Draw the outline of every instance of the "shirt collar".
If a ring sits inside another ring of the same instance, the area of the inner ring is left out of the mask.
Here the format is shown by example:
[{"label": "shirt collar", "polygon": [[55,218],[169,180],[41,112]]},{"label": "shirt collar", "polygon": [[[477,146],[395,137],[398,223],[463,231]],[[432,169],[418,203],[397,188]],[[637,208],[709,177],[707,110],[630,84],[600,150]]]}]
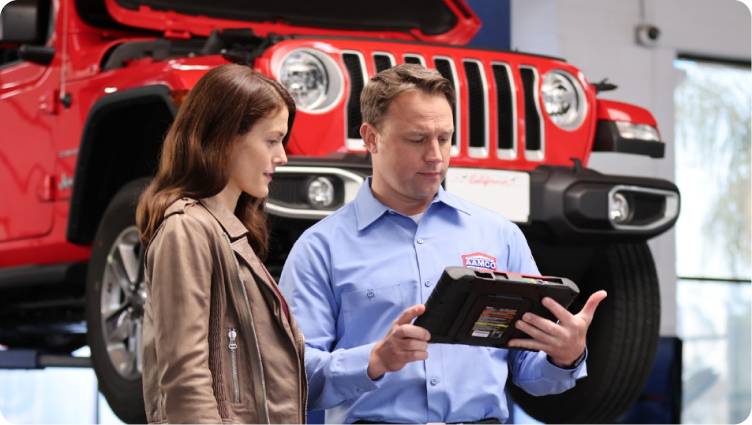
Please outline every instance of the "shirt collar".
[{"label": "shirt collar", "polygon": [[464,204],[461,199],[457,197],[446,192],[442,186],[440,185],[438,193],[436,197],[433,202],[441,202],[450,207],[466,214],[471,215],[469,211]]},{"label": "shirt collar", "polygon": [[372,177],[370,175],[362,185],[354,201],[355,210],[358,229],[360,231],[366,228],[384,214],[389,209],[379,202],[373,195],[371,188]]},{"label": "shirt collar", "polygon": [[217,196],[200,199],[201,204],[212,214],[233,241],[234,240],[249,233],[248,229],[243,224],[221,201]]},{"label": "shirt collar", "polygon": [[[371,186],[372,176],[369,176],[361,187],[354,201],[358,230],[360,231],[369,226],[390,209],[388,208],[375,198],[371,190]],[[437,195],[431,203],[441,202],[450,207],[466,214],[470,215],[459,199],[449,194],[440,186]]]}]

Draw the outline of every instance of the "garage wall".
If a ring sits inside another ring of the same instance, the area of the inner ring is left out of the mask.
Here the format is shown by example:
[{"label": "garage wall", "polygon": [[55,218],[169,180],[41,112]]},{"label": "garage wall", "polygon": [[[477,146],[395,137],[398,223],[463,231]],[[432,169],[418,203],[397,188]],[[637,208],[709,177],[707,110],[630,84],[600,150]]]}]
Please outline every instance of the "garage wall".
[{"label": "garage wall", "polygon": [[[673,62],[680,53],[721,59],[749,61],[752,54],[751,12],[745,4],[735,0],[511,0],[511,48],[523,51],[561,57],[581,69],[592,83],[606,78],[619,86],[617,90],[599,94],[599,98],[622,101],[646,108],[654,114],[663,138],[667,142],[666,157],[658,160],[634,155],[595,153],[591,156],[589,167],[605,173],[643,176],[674,180],[674,151],[672,142],[674,138],[674,88],[682,76],[674,69]],[[676,335],[676,309],[675,234],[671,231],[650,241],[650,247],[656,260],[661,287],[662,307],[661,335]],[[660,29],[660,36],[654,47],[642,47],[635,42],[635,28],[642,23],[651,23]]]},{"label": "garage wall", "polygon": [[506,49],[510,49],[510,40],[511,30],[509,25],[510,19],[510,0],[465,0],[466,4],[470,7],[473,12],[478,15],[482,22],[490,22],[490,24],[483,24],[480,29],[473,38],[467,44],[467,46],[487,48]]}]

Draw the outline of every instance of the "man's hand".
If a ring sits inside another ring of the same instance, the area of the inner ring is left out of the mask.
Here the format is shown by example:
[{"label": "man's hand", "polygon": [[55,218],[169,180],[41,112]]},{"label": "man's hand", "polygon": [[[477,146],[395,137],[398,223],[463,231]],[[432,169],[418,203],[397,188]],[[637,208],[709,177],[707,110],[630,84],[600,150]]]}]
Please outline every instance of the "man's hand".
[{"label": "man's hand", "polygon": [[388,372],[399,371],[409,362],[428,359],[427,349],[431,334],[423,328],[410,324],[414,319],[425,312],[425,305],[419,304],[405,310],[393,323],[387,335],[374,346],[370,356],[367,372],[369,377],[373,380]]},{"label": "man's hand", "polygon": [[586,333],[598,305],[608,295],[602,290],[592,294],[581,311],[577,315],[573,315],[567,310],[551,298],[545,297],[542,301],[543,305],[551,311],[558,320],[558,324],[531,313],[525,313],[522,318],[516,322],[516,327],[531,336],[533,339],[514,339],[509,341],[509,346],[533,349],[543,351],[549,355],[553,363],[560,367],[568,367],[584,353],[586,342]]}]

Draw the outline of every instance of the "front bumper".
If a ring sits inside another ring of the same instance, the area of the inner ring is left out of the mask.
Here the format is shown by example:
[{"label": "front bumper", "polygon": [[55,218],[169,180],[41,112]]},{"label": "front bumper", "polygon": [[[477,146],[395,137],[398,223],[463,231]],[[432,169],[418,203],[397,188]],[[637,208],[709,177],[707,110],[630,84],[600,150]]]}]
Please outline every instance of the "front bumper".
[{"label": "front bumper", "polygon": [[[517,219],[517,223],[526,235],[536,239],[569,244],[647,240],[660,234],[673,227],[678,217],[680,208],[680,196],[677,186],[665,180],[601,174],[593,170],[577,167],[540,166],[529,172],[529,195],[516,199],[500,194],[505,203],[529,202],[529,213],[527,221]],[[290,158],[288,165],[278,168],[270,192],[268,210],[271,215],[294,219],[315,220],[325,217],[354,198],[361,184],[372,171],[370,162],[365,155],[350,154],[335,158]],[[308,184],[321,176],[330,180],[335,191],[332,204],[326,207],[314,206],[308,195]],[[617,209],[616,200],[621,203],[622,209]],[[462,198],[464,193],[455,193]]]},{"label": "front bumper", "polygon": [[[571,242],[618,241],[629,241],[646,240],[657,236],[673,227],[680,213],[680,195],[677,186],[666,180],[602,174],[591,169],[544,166],[540,166],[531,172],[531,211],[529,223],[519,223],[526,235],[538,238]],[[627,215],[614,218],[614,198],[618,193],[629,205]]]}]

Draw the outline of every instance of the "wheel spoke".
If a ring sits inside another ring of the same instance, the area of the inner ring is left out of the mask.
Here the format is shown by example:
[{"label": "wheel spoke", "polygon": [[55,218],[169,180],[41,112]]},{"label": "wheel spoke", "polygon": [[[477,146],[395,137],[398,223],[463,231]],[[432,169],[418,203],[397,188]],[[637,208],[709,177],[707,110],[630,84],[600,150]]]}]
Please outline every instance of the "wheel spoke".
[{"label": "wheel spoke", "polygon": [[108,337],[107,340],[114,343],[123,343],[130,335],[130,329],[132,325],[132,321],[129,314],[122,314],[116,325]]},{"label": "wheel spoke", "polygon": [[108,323],[121,314],[131,305],[125,301],[124,303],[114,310],[110,312],[103,312],[103,319],[105,323]]},{"label": "wheel spoke", "polygon": [[145,248],[139,244],[137,257],[138,259],[138,271],[136,281],[138,287],[142,287],[144,284],[144,262]]},{"label": "wheel spoke", "polygon": [[126,296],[131,293],[130,282],[121,262],[112,256],[109,260],[108,266],[114,276],[114,278]]},{"label": "wheel spoke", "polygon": [[119,243],[117,250],[120,255],[125,272],[127,275],[129,283],[137,283],[139,272],[140,259],[135,245],[129,242]]},{"label": "wheel spoke", "polygon": [[142,320],[141,318],[135,321],[137,326],[135,338],[136,338],[135,350],[136,360],[136,368],[138,373],[142,373],[142,364],[143,360],[142,351],[142,333],[143,327]]}]

